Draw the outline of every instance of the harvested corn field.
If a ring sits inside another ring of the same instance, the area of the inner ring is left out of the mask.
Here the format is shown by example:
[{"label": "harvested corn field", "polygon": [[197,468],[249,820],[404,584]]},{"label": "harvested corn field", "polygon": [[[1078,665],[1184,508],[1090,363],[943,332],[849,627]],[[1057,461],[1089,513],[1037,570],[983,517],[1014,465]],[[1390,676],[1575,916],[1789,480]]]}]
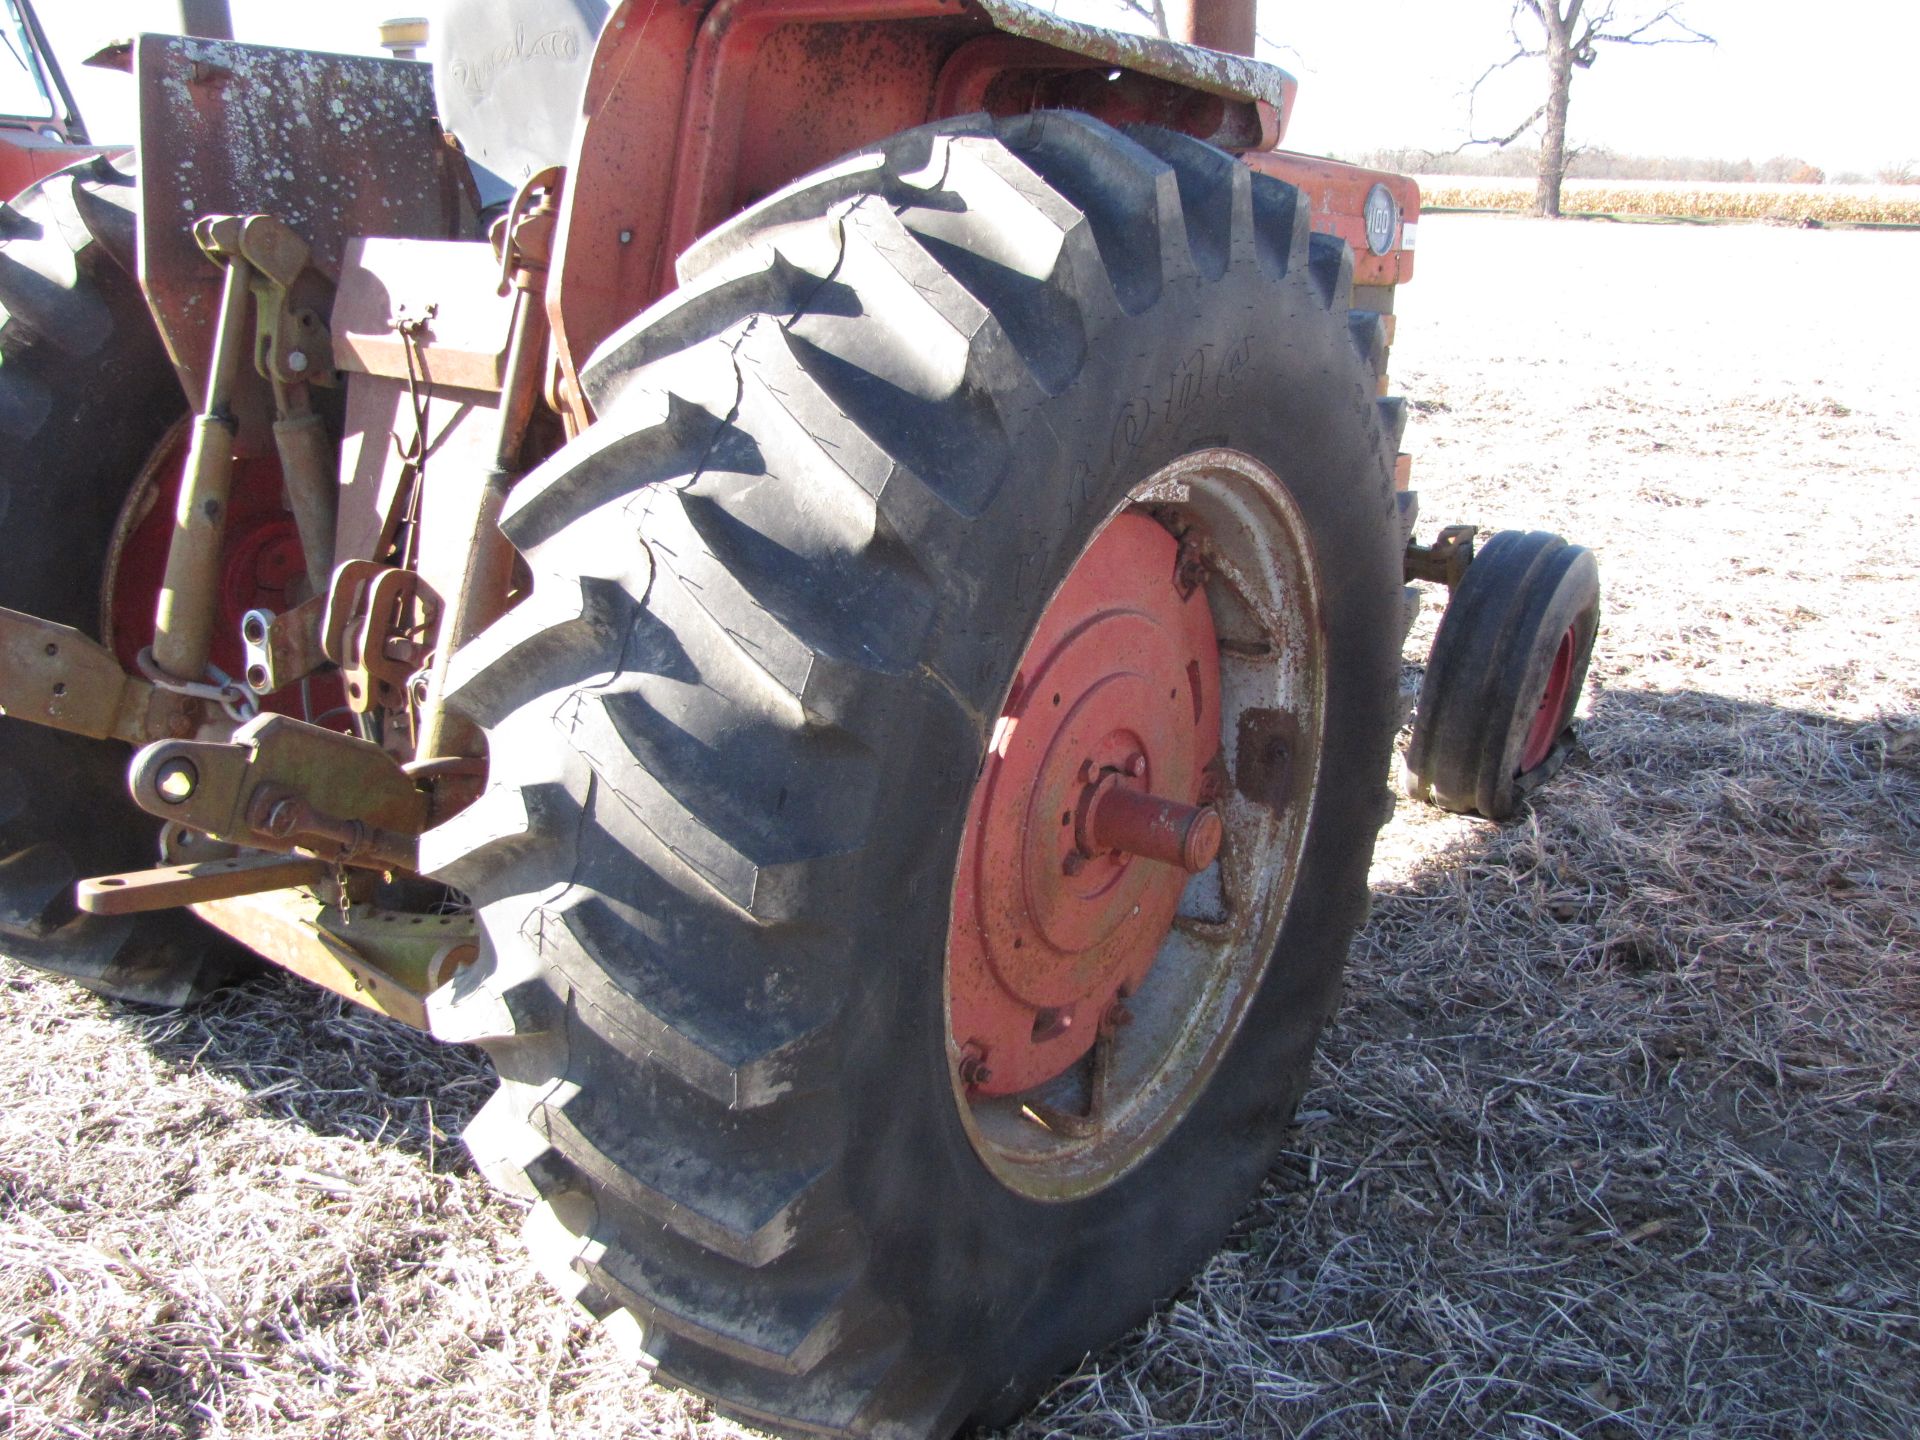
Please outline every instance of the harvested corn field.
[{"label": "harvested corn field", "polygon": [[[1452,520],[1558,529],[1598,551],[1607,597],[1584,753],[1523,820],[1503,829],[1404,806],[1382,840],[1373,912],[1293,1143],[1225,1249],[1147,1325],[1064,1381],[1012,1436],[1623,1437],[1906,1436],[1920,1391],[1920,623],[1912,537],[1920,527],[1920,402],[1906,338],[1920,321],[1914,287],[1878,287],[1872,309],[1835,301],[1848,276],[1898,274],[1920,258],[1920,237],[1753,228],[1659,229],[1436,215],[1422,228],[1420,278],[1402,297],[1395,387],[1411,399],[1424,532]],[[453,1138],[489,1088],[481,1063],[268,975],[187,1014],[142,1014],[8,965],[0,982],[0,1094],[0,1427],[19,1437],[716,1437],[753,1435],[679,1393],[647,1387],[639,1364],[549,1296],[511,1236],[519,1214],[472,1173]]]},{"label": "harvested corn field", "polygon": [[[1920,226],[1920,186],[1776,184],[1569,179],[1562,188],[1563,213],[1708,220],[1764,221],[1845,225],[1880,224]],[[1420,177],[1423,205],[1435,209],[1524,212],[1531,208],[1536,187],[1531,179],[1436,175]]]}]

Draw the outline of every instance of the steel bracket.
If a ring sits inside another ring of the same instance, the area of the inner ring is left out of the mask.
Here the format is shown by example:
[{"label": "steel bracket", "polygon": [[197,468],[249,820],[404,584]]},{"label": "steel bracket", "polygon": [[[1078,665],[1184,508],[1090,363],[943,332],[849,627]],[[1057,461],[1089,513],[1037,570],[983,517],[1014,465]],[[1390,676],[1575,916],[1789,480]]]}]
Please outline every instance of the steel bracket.
[{"label": "steel bracket", "polygon": [[197,727],[200,705],[192,698],[159,689],[145,680],[127,674],[111,652],[80,630],[0,607],[0,714],[97,739],[118,739],[137,744],[158,737],[191,735]]},{"label": "steel bracket", "polygon": [[135,801],[152,814],[245,847],[282,852],[305,850],[334,863],[381,869],[414,869],[418,836],[427,824],[428,799],[387,752],[372,743],[276,714],[263,714],[239,728],[230,742],[161,741],[144,747],[134,758],[128,780]]},{"label": "steel bracket", "polygon": [[416,572],[364,560],[344,562],[334,574],[319,634],[322,651],[343,670],[349,705],[361,715],[378,708],[400,708],[406,701],[406,688],[424,660],[442,608],[437,596]]},{"label": "steel bracket", "polygon": [[312,254],[307,242],[282,221],[269,215],[208,216],[194,225],[194,239],[206,256],[222,267],[242,260],[255,305],[254,365],[262,377],[278,385],[309,384],[331,387],[338,384],[330,333],[313,308],[295,308],[290,300],[293,287],[308,273]]},{"label": "steel bracket", "polygon": [[246,661],[244,677],[249,688],[261,695],[269,694],[309,676],[328,663],[320,642],[320,629],[327,604],[325,596],[315,596],[280,614],[261,609],[248,611],[242,618],[241,629]]},{"label": "steel bracket", "polygon": [[363,1006],[421,1030],[427,1029],[425,996],[478,957],[477,935],[471,915],[408,915],[356,904],[350,911],[296,890],[277,891],[196,902],[194,912],[203,920],[235,938],[283,968]]},{"label": "steel bracket", "polygon": [[1477,527],[1465,525],[1443,527],[1432,546],[1409,545],[1406,552],[1404,570],[1405,580],[1443,583],[1450,589],[1457,586],[1474,558]]}]

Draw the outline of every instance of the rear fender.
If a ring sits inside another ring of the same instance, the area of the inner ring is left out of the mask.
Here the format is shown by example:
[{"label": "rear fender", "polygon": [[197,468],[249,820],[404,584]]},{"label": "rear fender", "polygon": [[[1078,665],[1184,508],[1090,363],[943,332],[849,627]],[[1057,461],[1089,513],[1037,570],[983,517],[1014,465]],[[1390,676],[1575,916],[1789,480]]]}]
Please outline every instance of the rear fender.
[{"label": "rear fender", "polygon": [[704,5],[672,0],[625,0],[612,10],[588,70],[548,299],[559,363],[557,400],[579,426],[592,420],[576,382],[578,368],[604,338],[675,285],[674,261],[693,240],[789,182],[849,152],[914,126],[978,111],[1005,116],[1043,108],[1072,108],[1118,124],[1140,121],[1167,126],[1240,152],[1277,144],[1295,83],[1283,70],[1256,61],[1070,22],[1012,0],[717,0]]},{"label": "rear fender", "polygon": [[0,200],[9,199],[36,182],[90,156],[101,153],[104,147],[77,144],[27,128],[0,124]]}]

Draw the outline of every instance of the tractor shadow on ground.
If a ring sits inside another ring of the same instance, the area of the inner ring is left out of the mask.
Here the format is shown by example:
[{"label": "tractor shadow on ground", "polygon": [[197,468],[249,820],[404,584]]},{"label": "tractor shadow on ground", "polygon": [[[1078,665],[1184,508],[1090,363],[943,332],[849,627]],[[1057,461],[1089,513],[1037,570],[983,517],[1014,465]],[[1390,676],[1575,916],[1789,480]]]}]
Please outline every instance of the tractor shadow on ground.
[{"label": "tractor shadow on ground", "polygon": [[493,1069],[477,1048],[443,1045],[408,1026],[366,1010],[265,963],[242,969],[241,978],[190,1009],[160,1012],[115,1001],[101,1001],[164,1062],[211,1072],[245,1088],[247,1102],[264,1114],[289,1119],[319,1135],[349,1137],[400,1150],[442,1171],[468,1165],[459,1133],[495,1088]]},{"label": "tractor shadow on ground", "polygon": [[[1575,758],[1518,819],[1500,827],[1403,803],[1376,855],[1373,916],[1354,943],[1344,1004],[1329,1026],[1292,1141],[1229,1242],[1184,1295],[1064,1383],[1013,1435],[1181,1433],[1343,1436],[1454,1434],[1905,1434],[1917,1387],[1904,1350],[1920,1346],[1920,1063],[1920,716],[1859,722],[1700,692],[1609,689],[1595,695]],[[1171,1373],[1199,1377],[1171,1390],[1129,1378]]]}]

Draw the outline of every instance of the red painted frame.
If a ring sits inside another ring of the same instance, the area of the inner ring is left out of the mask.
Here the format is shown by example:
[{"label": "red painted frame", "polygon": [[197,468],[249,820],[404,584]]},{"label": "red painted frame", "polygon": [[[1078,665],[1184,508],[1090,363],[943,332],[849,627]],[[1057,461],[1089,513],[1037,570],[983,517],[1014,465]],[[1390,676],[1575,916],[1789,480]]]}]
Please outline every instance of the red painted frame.
[{"label": "red painted frame", "polygon": [[[1389,286],[1411,280],[1414,266],[1414,236],[1409,233],[1421,214],[1419,185],[1410,177],[1368,169],[1329,159],[1269,149],[1241,157],[1251,168],[1297,186],[1309,203],[1312,229],[1338,235],[1348,242],[1354,257],[1354,281],[1356,285]],[[1384,185],[1393,196],[1401,214],[1400,230],[1386,255],[1375,255],[1368,246],[1363,212],[1367,196],[1376,184]]]}]

